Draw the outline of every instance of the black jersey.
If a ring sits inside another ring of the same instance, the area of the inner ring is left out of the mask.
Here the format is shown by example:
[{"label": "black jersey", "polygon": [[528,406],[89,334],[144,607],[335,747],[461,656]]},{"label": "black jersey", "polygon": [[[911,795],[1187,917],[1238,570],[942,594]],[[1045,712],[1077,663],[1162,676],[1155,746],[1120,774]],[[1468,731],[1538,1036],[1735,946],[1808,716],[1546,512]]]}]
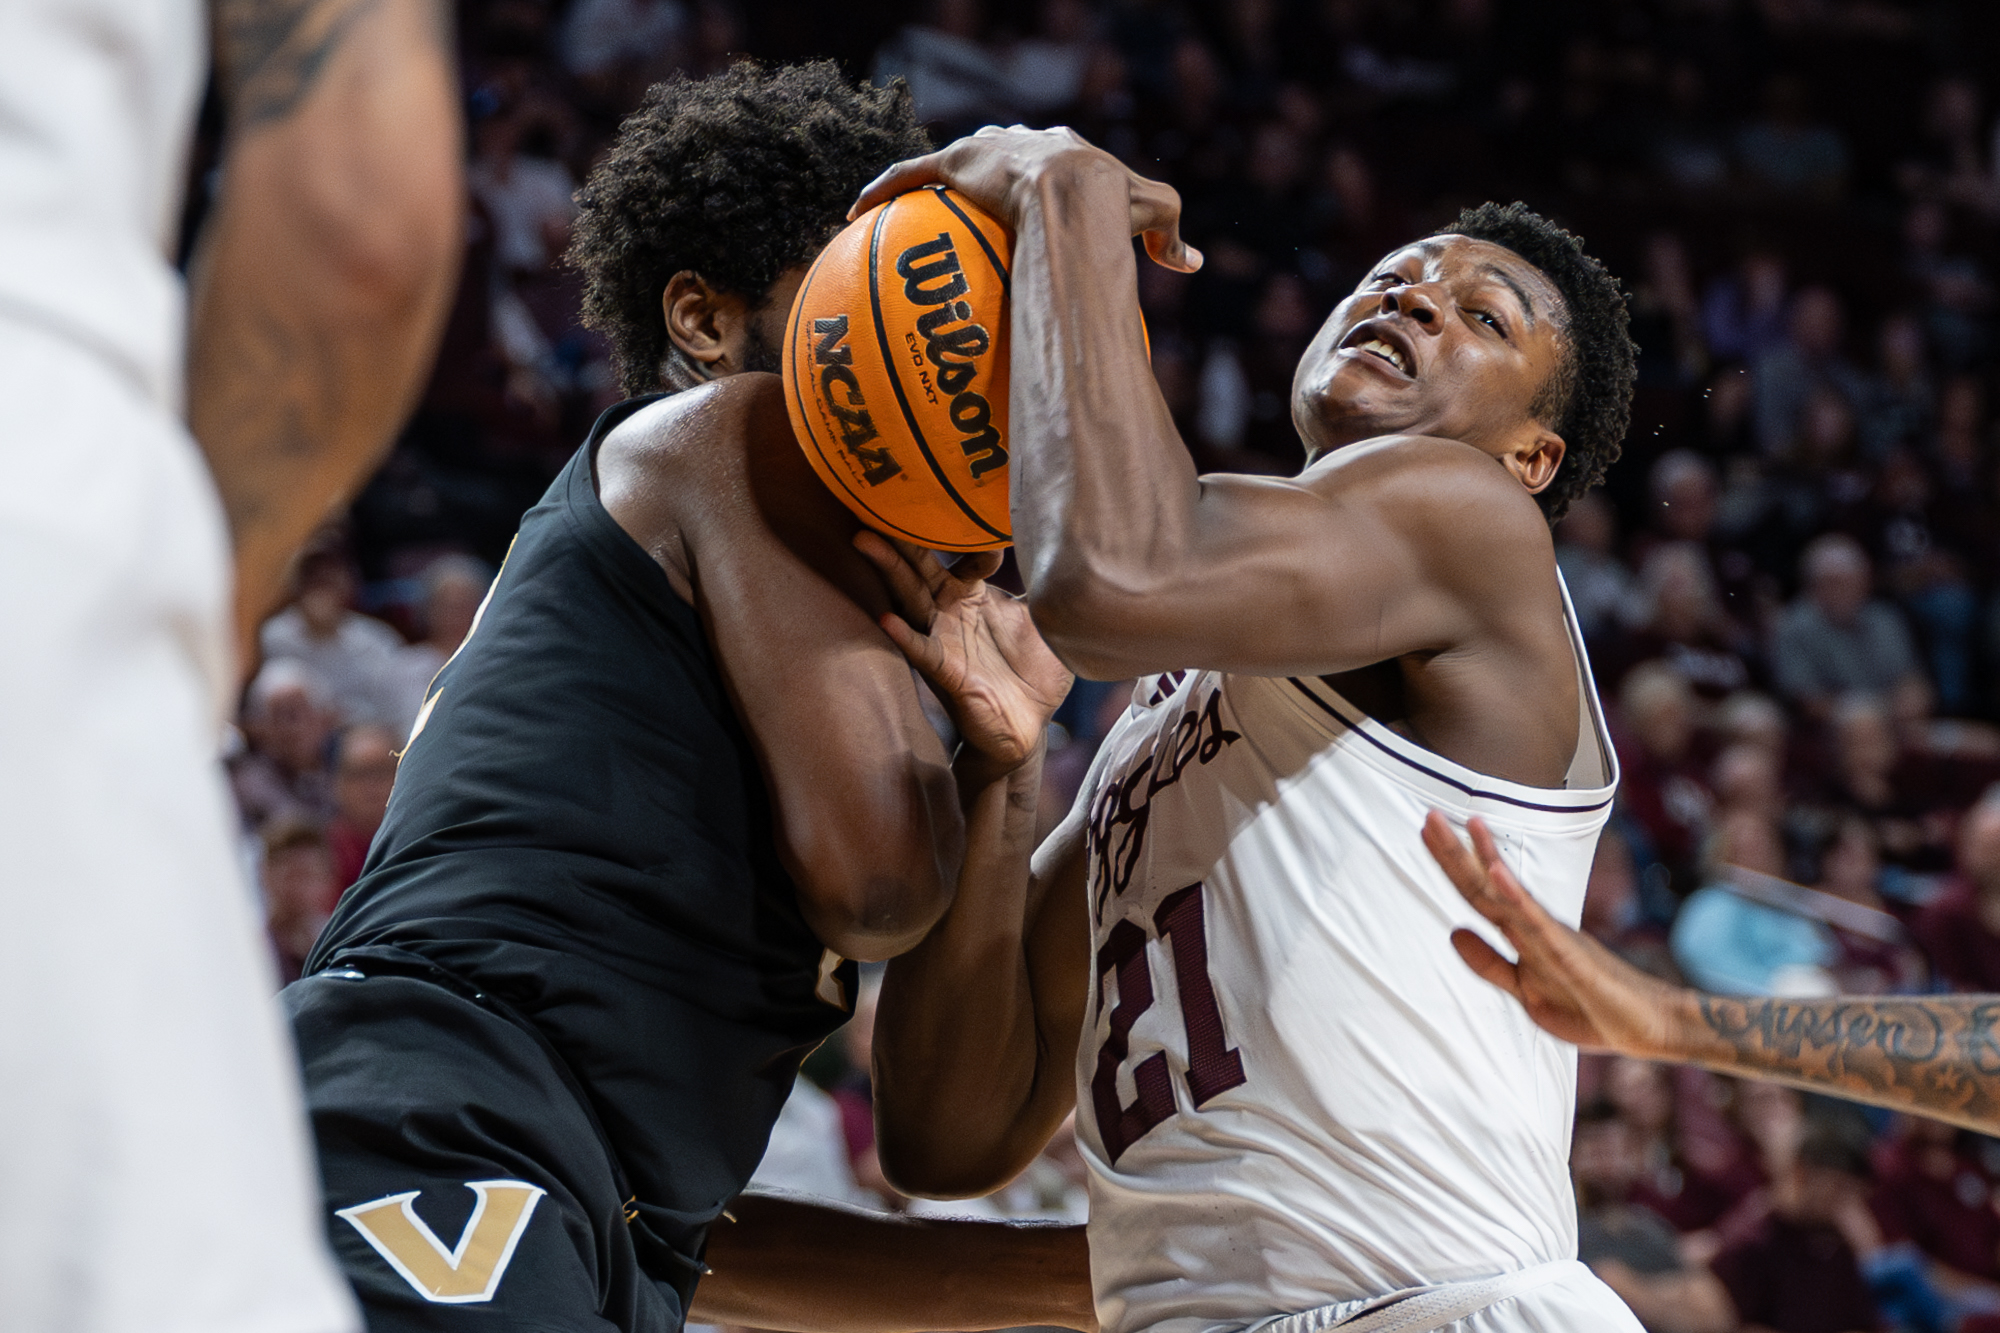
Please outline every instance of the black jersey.
[{"label": "black jersey", "polygon": [[687,1235],[710,1221],[755,1169],[803,1055],[842,1022],[855,979],[852,962],[821,973],[830,957],[808,927],[775,849],[770,798],[695,611],[675,594],[664,572],[601,506],[594,482],[596,447],[609,430],[652,399],[639,399],[611,409],[524,522],[469,638],[432,684],[361,878],[345,895],[307,965],[311,971],[377,947],[417,954],[502,999],[544,1035],[584,1088],[649,1223],[664,1236]]}]

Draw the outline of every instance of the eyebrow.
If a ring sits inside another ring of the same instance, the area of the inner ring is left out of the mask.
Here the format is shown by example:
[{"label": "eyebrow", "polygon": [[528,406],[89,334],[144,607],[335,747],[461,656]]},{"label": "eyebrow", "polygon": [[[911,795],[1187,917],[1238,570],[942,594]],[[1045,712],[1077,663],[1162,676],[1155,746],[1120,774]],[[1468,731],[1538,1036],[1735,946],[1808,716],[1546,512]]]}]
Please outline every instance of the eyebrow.
[{"label": "eyebrow", "polygon": [[1496,265],[1483,265],[1481,271],[1499,280],[1512,290],[1523,308],[1527,325],[1532,328],[1537,322],[1535,307],[1524,287],[1511,275]]}]

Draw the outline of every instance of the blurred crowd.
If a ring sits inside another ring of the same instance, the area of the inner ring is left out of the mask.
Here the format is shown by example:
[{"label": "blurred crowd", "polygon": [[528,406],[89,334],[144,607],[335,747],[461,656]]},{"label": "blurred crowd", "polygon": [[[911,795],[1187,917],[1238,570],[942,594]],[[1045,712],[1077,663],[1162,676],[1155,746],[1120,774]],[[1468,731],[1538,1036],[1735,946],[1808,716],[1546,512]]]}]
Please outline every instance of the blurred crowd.
[{"label": "blurred crowd", "polygon": [[[1624,769],[1620,799],[1592,876],[1585,927],[1649,971],[1719,991],[1761,995],[2000,989],[2000,32],[2000,6],[1969,0],[865,0],[833,8],[797,0],[482,0],[459,13],[472,201],[461,288],[429,390],[383,472],[300,566],[295,602],[263,629],[265,664],[246,694],[231,772],[281,965],[292,972],[364,856],[430,676],[464,635],[517,522],[616,392],[604,343],[577,322],[578,278],[561,264],[578,184],[649,82],[741,58],[837,57],[856,77],[905,78],[939,141],[988,123],[1066,124],[1183,193],[1186,232],[1209,262],[1193,277],[1140,265],[1156,377],[1189,446],[1204,468],[1286,474],[1304,461],[1288,414],[1292,369],[1326,311],[1381,255],[1483,198],[1521,199],[1573,226],[1629,285],[1642,374],[1626,456],[1557,529],[1557,547]],[[1585,1060],[1574,1154],[1586,1257],[1657,1330],[2000,1330],[2000,1143],[1689,1071]],[[902,1207],[871,1158],[865,1015],[814,1060],[774,1143],[767,1180]],[[1130,685],[1081,682],[1053,734],[1045,815],[1063,809]],[[1058,1148],[989,1210],[1073,1217],[1082,1206],[1073,1149]]]}]

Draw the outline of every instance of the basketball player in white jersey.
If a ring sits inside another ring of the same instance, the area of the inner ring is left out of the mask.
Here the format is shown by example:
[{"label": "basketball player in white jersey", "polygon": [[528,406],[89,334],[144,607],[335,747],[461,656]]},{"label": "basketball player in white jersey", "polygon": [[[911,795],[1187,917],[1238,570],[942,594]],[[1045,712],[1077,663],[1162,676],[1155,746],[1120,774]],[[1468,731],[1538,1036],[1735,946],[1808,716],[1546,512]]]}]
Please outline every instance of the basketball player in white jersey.
[{"label": "basketball player in white jersey", "polygon": [[[1130,236],[1175,268],[1199,263],[1177,240],[1177,199],[1066,132],[989,131],[890,171],[856,205],[942,179],[1012,226],[1012,496],[1018,554],[1035,619],[1056,652],[1087,677],[1141,677],[1129,709],[1107,738],[1070,817],[1036,856],[1032,880],[996,859],[923,946],[889,964],[875,1043],[883,1166],[900,1188],[943,1196],[988,1190],[1021,1169],[1072,1105],[1091,1176],[1091,1259],[1105,1333],[1235,1330],[1637,1330],[1632,1314],[1575,1259],[1575,1211],[1566,1168],[1575,1055],[1465,967],[1448,941],[1451,926],[1478,922],[1418,837],[1427,811],[1483,819],[1554,912],[1574,922],[1617,775],[1554,556],[1548,522],[1603,474],[1627,425],[1634,359],[1618,286],[1567,234],[1519,206],[1471,209],[1451,228],[1388,255],[1331,315],[1297,370],[1292,411],[1311,460],[1296,479],[1196,476],[1146,365]],[[970,670],[963,646],[903,634],[914,661],[940,678]]]},{"label": "basketball player in white jersey", "polygon": [[[457,101],[439,0],[13,0],[0,7],[0,627],[0,846],[0,1325],[11,1332],[141,1330],[314,1332],[355,1327],[352,1298],[326,1256],[290,1045],[272,1000],[276,980],[237,854],[216,755],[237,672],[230,641],[232,538],[238,626],[252,626],[277,598],[290,554],[386,448],[421,380],[452,288],[460,236]],[[191,128],[209,61],[209,35],[230,127],[221,183],[188,303],[172,263]]]}]

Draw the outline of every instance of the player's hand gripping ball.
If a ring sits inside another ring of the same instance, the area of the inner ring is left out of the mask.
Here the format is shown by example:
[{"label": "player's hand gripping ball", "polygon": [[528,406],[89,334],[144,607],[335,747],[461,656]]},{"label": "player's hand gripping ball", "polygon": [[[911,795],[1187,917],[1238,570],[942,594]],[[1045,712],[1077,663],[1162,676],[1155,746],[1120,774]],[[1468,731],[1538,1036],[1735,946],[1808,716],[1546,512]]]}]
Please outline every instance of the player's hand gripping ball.
[{"label": "player's hand gripping ball", "polygon": [[810,268],[793,305],[783,356],[784,391],[794,431],[818,475],[867,526],[931,550],[960,552],[996,549],[1010,544],[1007,426],[1010,234],[999,222],[954,192],[936,185],[900,195],[862,215],[833,239]]}]

